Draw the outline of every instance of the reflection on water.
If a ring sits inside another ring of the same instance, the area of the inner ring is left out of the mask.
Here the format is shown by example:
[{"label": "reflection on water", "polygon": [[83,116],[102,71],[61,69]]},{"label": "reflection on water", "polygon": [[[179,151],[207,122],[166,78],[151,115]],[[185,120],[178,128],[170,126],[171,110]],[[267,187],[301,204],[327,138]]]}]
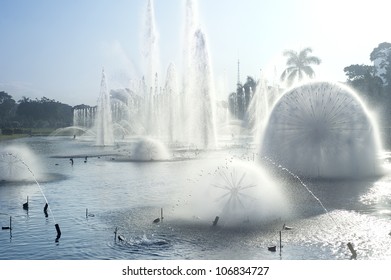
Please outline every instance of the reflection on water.
[{"label": "reflection on water", "polygon": [[[12,216],[12,236],[9,230],[0,230],[0,259],[306,259],[349,259],[351,254],[346,244],[352,242],[360,259],[391,259],[391,175],[387,174],[383,177],[365,181],[307,181],[307,185],[326,207],[328,212],[324,211],[317,202],[298,182],[278,171],[273,175],[285,193],[289,204],[290,215],[264,224],[248,220],[239,225],[227,226],[222,218],[216,227],[212,226],[213,218],[218,214],[212,213],[208,217],[192,215],[191,200],[195,188],[201,187],[200,176],[206,176],[205,165],[222,161],[224,166],[228,159],[249,154],[248,160],[252,161],[252,152],[240,149],[215,151],[210,155],[201,155],[191,160],[156,162],[135,162],[118,159],[129,151],[123,146],[106,148],[93,146],[87,141],[75,141],[65,138],[30,138],[13,141],[28,146],[38,158],[44,176],[41,185],[57,222],[61,226],[62,235],[59,242],[55,243],[56,231],[51,217],[45,217],[43,210],[46,201],[33,181],[24,181],[16,183],[0,182],[0,227],[9,226],[9,217]],[[266,247],[279,244],[279,232],[285,222],[292,230],[282,230],[282,254],[268,251]],[[165,210],[163,222],[153,223],[160,215],[161,207]],[[21,207],[29,196],[29,207],[28,212]],[[115,238],[115,229],[122,240]],[[74,161],[73,166],[68,160],[72,157]],[[11,143],[2,142],[0,146]],[[86,208],[90,215],[86,216]]]}]

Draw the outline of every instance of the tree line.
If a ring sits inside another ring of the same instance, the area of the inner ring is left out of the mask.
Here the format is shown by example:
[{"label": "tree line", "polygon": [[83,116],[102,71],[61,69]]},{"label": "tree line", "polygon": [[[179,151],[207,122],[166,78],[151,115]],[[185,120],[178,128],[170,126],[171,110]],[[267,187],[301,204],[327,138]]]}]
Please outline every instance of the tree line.
[{"label": "tree line", "polygon": [[365,100],[367,102],[371,105],[376,107],[380,105],[387,111],[387,107],[391,104],[391,43],[383,42],[378,45],[369,55],[370,60],[374,65],[357,64],[353,64],[344,68],[344,71],[347,77],[347,83],[361,94]]},{"label": "tree line", "polygon": [[[345,83],[358,92],[358,93],[367,104],[380,110],[380,117],[387,120],[391,115],[391,43],[383,42],[373,49],[369,56],[370,60],[374,65],[353,64],[344,68],[344,72],[347,78]],[[312,48],[305,48],[299,51],[289,50],[284,51],[283,55],[287,58],[285,70],[281,73],[280,80],[288,87],[296,82],[300,82],[306,77],[311,79],[315,77],[315,72],[311,65],[320,65],[321,59],[312,55]],[[242,120],[244,119],[250,103],[259,81],[256,81],[249,75],[245,84],[237,83],[237,88],[235,92],[230,93],[228,97],[229,111],[234,118]]]},{"label": "tree line", "polygon": [[33,128],[37,128],[54,129],[71,125],[73,121],[73,115],[72,106],[58,102],[58,101],[44,97],[40,99],[32,99],[25,97],[16,102],[13,97],[4,91],[0,91],[0,128],[3,134],[23,133],[27,133]]}]

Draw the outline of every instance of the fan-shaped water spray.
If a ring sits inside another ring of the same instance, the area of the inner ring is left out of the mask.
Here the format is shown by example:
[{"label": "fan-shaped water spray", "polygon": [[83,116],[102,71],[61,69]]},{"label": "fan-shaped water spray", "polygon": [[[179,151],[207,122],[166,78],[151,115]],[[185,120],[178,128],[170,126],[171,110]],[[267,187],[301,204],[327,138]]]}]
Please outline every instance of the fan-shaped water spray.
[{"label": "fan-shaped water spray", "polygon": [[376,124],[362,102],[354,92],[348,88],[339,84],[324,82],[313,82],[291,89],[280,98],[272,110],[262,139],[260,154],[269,158],[298,174],[310,177],[345,177],[372,176],[380,173],[378,155],[380,146]]},{"label": "fan-shaped water spray", "polygon": [[[47,198],[38,180],[35,172],[38,168],[33,169],[29,166],[37,166],[38,164],[32,160],[33,156],[32,152],[28,148],[24,147],[17,146],[10,146],[3,149],[3,151],[0,151],[0,181],[3,180],[14,182],[16,181],[33,179],[45,201],[44,212],[46,217],[48,216],[47,211],[48,209],[50,213],[57,233],[56,243],[60,239],[61,235],[61,231],[59,225],[57,224],[51,209]],[[24,209],[29,209],[28,200],[23,206]],[[29,164],[26,162],[27,160]]]},{"label": "fan-shaped water spray", "polygon": [[[31,172],[37,175],[39,179],[42,175],[40,168],[41,169],[36,157],[27,147],[19,145],[13,145],[9,146],[6,146],[0,149],[0,181],[14,182],[23,181],[27,181],[31,180]],[[30,171],[26,166],[32,166],[35,168]],[[23,161],[21,160],[23,157]]]},{"label": "fan-shaped water spray", "polygon": [[234,158],[230,163],[224,166],[216,166],[206,169],[203,178],[197,182],[198,188],[194,196],[193,207],[196,215],[212,221],[216,216],[220,216],[220,223],[227,225],[236,225],[245,222],[249,222],[253,224],[259,222],[267,222],[286,215],[287,203],[281,189],[260,166],[252,162],[245,162]]}]

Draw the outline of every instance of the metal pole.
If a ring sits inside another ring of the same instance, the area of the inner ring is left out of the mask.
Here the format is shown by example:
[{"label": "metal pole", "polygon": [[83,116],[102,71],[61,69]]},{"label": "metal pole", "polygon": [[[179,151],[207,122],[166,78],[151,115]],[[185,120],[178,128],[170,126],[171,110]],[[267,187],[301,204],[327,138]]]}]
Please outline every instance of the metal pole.
[{"label": "metal pole", "polygon": [[281,256],[282,242],[282,233],[283,232],[279,231],[280,243],[280,254]]}]

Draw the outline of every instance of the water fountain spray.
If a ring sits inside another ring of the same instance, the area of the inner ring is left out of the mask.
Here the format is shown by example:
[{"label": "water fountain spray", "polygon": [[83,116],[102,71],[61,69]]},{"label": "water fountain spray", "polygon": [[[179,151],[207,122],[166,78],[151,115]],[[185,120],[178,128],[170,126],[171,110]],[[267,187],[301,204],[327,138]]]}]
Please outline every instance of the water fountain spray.
[{"label": "water fountain spray", "polygon": [[[56,242],[58,241],[61,236],[61,231],[59,226],[56,222],[48,201],[43,191],[41,186],[35,176],[35,175],[30,168],[23,160],[19,158],[15,155],[11,153],[7,153],[5,154],[12,157],[16,160],[20,162],[25,166],[32,176],[34,180],[46,202],[44,210],[45,209],[49,209],[51,216],[55,225],[56,230],[57,234]],[[28,200],[23,206],[24,209],[28,209]]]},{"label": "water fountain spray", "polygon": [[311,82],[292,89],[283,94],[274,106],[268,118],[266,127],[260,144],[260,155],[268,157],[283,165],[293,172],[307,177],[338,178],[353,178],[378,175],[382,172],[378,158],[381,147],[379,134],[376,122],[359,97],[352,89],[337,83],[323,82]]}]

